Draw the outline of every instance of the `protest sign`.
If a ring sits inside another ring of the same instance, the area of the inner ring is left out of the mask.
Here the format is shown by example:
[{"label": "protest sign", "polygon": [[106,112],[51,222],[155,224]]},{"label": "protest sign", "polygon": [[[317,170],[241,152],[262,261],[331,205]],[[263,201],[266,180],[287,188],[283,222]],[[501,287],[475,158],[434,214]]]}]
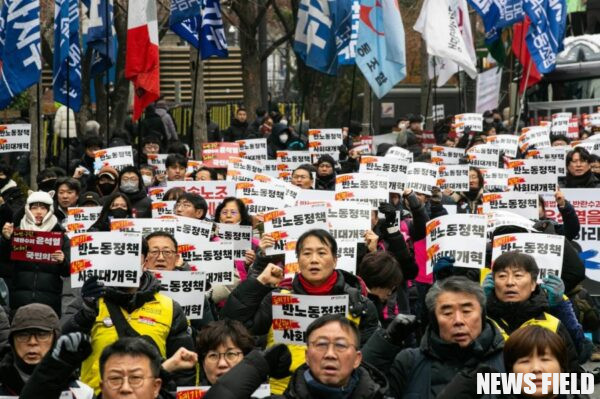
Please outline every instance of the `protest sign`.
[{"label": "protest sign", "polygon": [[231,169],[244,170],[252,173],[253,175],[257,173],[263,173],[263,166],[256,161],[249,160],[238,157],[229,157],[228,171],[231,167]]},{"label": "protest sign", "polygon": [[368,156],[363,156],[360,160],[359,173],[377,173],[388,178],[389,182],[389,192],[402,193],[409,161],[408,159],[397,159],[392,157]]},{"label": "protest sign", "polygon": [[356,240],[348,239],[342,239],[340,240],[336,240],[337,244],[337,262],[336,269],[345,271],[352,274],[356,274],[357,260],[357,246],[358,242]]},{"label": "protest sign", "polygon": [[[218,241],[209,243],[211,244],[202,250],[193,250],[188,258],[188,262],[192,270],[204,272],[206,277],[206,285],[205,289],[209,290],[212,285],[224,285],[233,284],[234,269],[234,264],[233,243],[228,241]],[[181,248],[182,251],[187,248]]]},{"label": "protest sign", "polygon": [[286,197],[286,192],[285,188],[271,184],[258,181],[252,182],[241,182],[237,183],[235,196],[243,201],[248,209],[248,211],[251,215],[255,215],[279,208],[285,201]]},{"label": "protest sign", "polygon": [[203,166],[202,162],[197,160],[190,159],[189,158],[187,162],[186,175],[190,175],[194,173],[196,171]]},{"label": "protest sign", "polygon": [[527,158],[540,159],[545,160],[544,165],[548,166],[552,165],[555,169],[556,174],[560,177],[566,175],[566,155],[572,148],[565,146],[557,146],[555,147],[547,147],[528,151],[526,155]]},{"label": "protest sign", "polygon": [[437,105],[432,105],[432,117],[434,122],[445,119],[445,115],[444,104],[435,104]]},{"label": "protest sign", "polygon": [[467,158],[470,165],[481,168],[498,168],[499,166],[500,148],[489,144],[480,144],[474,146],[467,150]]},{"label": "protest sign", "polygon": [[230,156],[239,157],[239,144],[230,142],[212,142],[210,143],[202,143],[202,164],[209,168],[227,168]]},{"label": "protest sign", "polygon": [[526,150],[533,148],[537,149],[551,146],[550,139],[550,126],[531,126],[529,127],[525,127],[522,129],[522,133],[519,139],[520,144],[520,148],[522,152],[526,152]]},{"label": "protest sign", "polygon": [[513,158],[517,157],[517,153],[519,146],[519,137],[514,135],[503,134],[499,135],[487,136],[486,141],[487,145],[497,148],[507,156]]},{"label": "protest sign", "polygon": [[253,139],[239,140],[235,142],[239,145],[239,157],[249,160],[255,160],[253,161],[263,160],[267,160],[267,138],[256,138],[258,139]]},{"label": "protest sign", "polygon": [[166,173],[166,160],[169,154],[147,154],[148,164],[149,165],[153,168],[156,174]]},{"label": "protest sign", "polygon": [[357,153],[357,154],[361,156],[366,155],[370,155],[372,152],[371,148],[369,145],[365,144],[361,145],[359,145],[352,148],[351,151],[353,151]]},{"label": "protest sign", "polygon": [[17,152],[30,152],[30,146],[31,124],[7,124],[5,125],[0,125],[0,153]]},{"label": "protest sign", "polygon": [[175,207],[176,201],[153,201],[151,205],[152,213],[152,218],[160,218],[164,216],[175,215]]},{"label": "protest sign", "polygon": [[482,197],[483,209],[485,213],[492,211],[502,210],[514,213],[529,219],[539,219],[539,213],[538,209],[539,205],[539,198],[537,194],[520,192],[502,192],[498,193],[484,193]]},{"label": "protest sign", "polygon": [[323,206],[302,206],[298,207],[291,207],[268,212],[263,215],[265,234],[269,234],[275,241],[275,245],[266,249],[266,255],[284,254],[286,245],[288,241],[295,241],[306,231],[312,229],[321,229],[328,230],[329,226],[327,222],[327,208]]},{"label": "protest sign", "polygon": [[557,169],[556,164],[552,163],[548,163],[545,159],[540,159],[530,158],[528,159],[523,159],[513,160],[509,161],[506,165],[507,168],[512,170],[513,175],[540,175],[538,176],[549,175],[556,176],[558,172]]},{"label": "protest sign", "polygon": [[587,119],[590,126],[595,127],[596,127],[600,126],[600,112],[595,112],[597,113],[593,113],[589,114]]},{"label": "protest sign", "polygon": [[62,251],[62,232],[47,232],[15,229],[12,237],[10,259],[15,261],[19,261],[41,263],[58,263],[51,259],[51,255],[57,251]]},{"label": "protest sign", "polygon": [[113,231],[109,232],[102,232],[84,233],[72,236],[70,240],[71,250],[70,259],[71,287],[80,288],[87,279],[95,276],[107,286],[120,287],[139,287],[142,270],[141,261],[141,251],[142,235],[138,233],[118,232]]},{"label": "protest sign", "polygon": [[[368,146],[368,151],[364,153],[365,154],[373,154],[373,136],[363,135],[361,136],[352,137],[352,149],[356,150],[360,147]],[[364,154],[362,152],[361,155],[363,155]]]},{"label": "protest sign", "polygon": [[[592,140],[591,139],[597,136],[595,135],[587,139],[587,140],[580,142],[575,145],[575,147],[582,147],[586,149],[590,154],[594,154],[595,155],[600,156],[600,141]],[[600,135],[596,135],[599,137],[600,139]]]},{"label": "protest sign", "polygon": [[117,147],[113,147],[99,150],[94,152],[95,159],[94,164],[95,173],[97,174],[102,167],[109,166],[119,171],[125,167],[134,165],[133,156],[133,151],[131,146],[121,146]]},{"label": "protest sign", "polygon": [[484,190],[492,192],[501,191],[505,191],[510,188],[509,183],[509,179],[513,176],[510,170],[503,169],[497,168],[487,168],[485,169],[481,169],[484,179]]},{"label": "protest sign", "polygon": [[412,189],[413,191],[427,195],[431,195],[433,187],[436,187],[438,175],[438,165],[421,162],[413,162],[407,167],[406,178],[404,186],[405,189]]},{"label": "protest sign", "polygon": [[557,176],[548,174],[544,175],[538,174],[524,174],[520,175],[514,176],[509,180],[509,185],[513,185],[512,190],[516,192],[524,192],[547,193],[551,193],[555,191],[557,184]]},{"label": "protest sign", "polygon": [[576,117],[572,118],[570,118],[569,121],[567,133],[567,137],[572,140],[577,140],[579,137],[579,119]]},{"label": "protest sign", "polygon": [[246,250],[250,250],[252,247],[252,226],[245,226],[238,224],[230,224],[218,223],[216,226],[216,236],[220,238],[223,241],[232,242],[233,246],[235,260],[240,260],[244,259]]},{"label": "protest sign", "polygon": [[456,214],[454,215],[447,215],[436,218],[427,223],[426,228],[427,263],[427,274],[431,273],[434,265],[439,258],[446,256],[454,257],[455,261],[454,266],[482,269],[481,268],[485,267],[486,235],[487,219],[485,215],[465,214]]},{"label": "protest sign", "polygon": [[[263,160],[259,162],[263,166],[263,170],[262,174],[277,178],[280,170],[279,165],[279,161],[275,160]],[[286,167],[285,166],[284,170],[288,168]]]},{"label": "protest sign", "polygon": [[203,197],[207,201],[208,207],[208,215],[214,217],[214,213],[217,206],[221,203],[224,198],[236,195],[235,182],[219,181],[167,181],[166,186],[167,190],[176,187],[181,187],[187,192],[195,193]]},{"label": "protest sign", "polygon": [[309,141],[308,145],[309,153],[313,154],[313,158],[317,158],[321,155],[327,154],[332,156],[335,161],[339,161],[339,149],[343,144],[343,134],[341,129],[308,129],[308,136]]},{"label": "protest sign", "polygon": [[176,227],[174,236],[178,244],[178,252],[184,261],[189,262],[202,256],[202,251],[213,245],[210,241],[213,225],[213,223],[205,220],[200,220],[188,217],[176,216],[175,222]]},{"label": "protest sign", "polygon": [[155,276],[160,282],[161,288],[161,292],[175,301],[180,305],[188,320],[202,319],[203,313],[205,286],[205,273],[196,271],[179,271],[157,270],[153,272]]},{"label": "protest sign", "polygon": [[413,153],[410,151],[401,147],[395,146],[389,148],[385,154],[385,158],[386,157],[394,158],[402,160],[407,160],[410,162],[414,161],[413,160]]},{"label": "protest sign", "polygon": [[295,199],[295,203],[291,206],[318,205],[326,205],[328,206],[335,203],[335,191],[329,190],[321,190],[305,189],[301,189]]},{"label": "protest sign", "polygon": [[387,177],[372,173],[353,173],[351,174],[344,174],[336,176],[336,190],[335,188],[336,201],[349,201],[369,203],[372,207],[377,208],[381,202],[389,202],[389,181]]},{"label": "protest sign", "polygon": [[482,72],[477,75],[476,92],[476,101],[475,110],[479,113],[483,113],[498,108],[500,96],[500,92],[502,77],[502,68],[498,67],[491,68]]},{"label": "protest sign", "polygon": [[67,222],[66,229],[68,233],[78,233],[86,231],[93,225],[98,218],[101,212],[102,208],[101,206],[94,206],[92,207],[69,207],[67,211]]},{"label": "protest sign", "polygon": [[[178,386],[176,393],[176,399],[202,399],[211,386],[194,386],[184,387]],[[252,398],[257,399],[270,398],[271,394],[270,385],[266,383],[260,385],[258,389],[249,396]]]},{"label": "protest sign", "polygon": [[153,201],[161,201],[164,195],[168,190],[166,187],[160,186],[156,186],[152,187],[149,187],[147,193],[149,198]]},{"label": "protest sign", "polygon": [[497,228],[503,226],[514,226],[523,228],[529,231],[535,231],[534,226],[535,223],[531,220],[512,212],[504,211],[500,210],[496,210],[488,213],[486,215],[488,219],[488,233],[491,234]]},{"label": "protest sign", "polygon": [[325,314],[338,314],[347,315],[348,309],[348,295],[325,296],[321,295],[311,295],[277,294],[272,294],[272,321],[273,337],[275,342],[280,343],[300,345],[306,345],[306,331],[311,322]]},{"label": "protest sign", "polygon": [[433,163],[445,165],[454,165],[459,164],[459,162],[465,155],[465,150],[461,148],[438,146],[437,145],[432,147],[431,152],[431,162]]},{"label": "protest sign", "polygon": [[294,170],[299,166],[303,164],[311,164],[312,160],[310,152],[306,151],[276,151],[276,157],[279,164],[278,166],[278,170]]},{"label": "protest sign", "polygon": [[456,133],[459,138],[461,137],[465,129],[468,128],[472,131],[481,132],[483,131],[483,118],[481,113],[465,113],[455,115],[454,120],[454,124]]},{"label": "protest sign", "polygon": [[538,283],[550,274],[560,276],[563,262],[564,244],[565,236],[553,234],[525,233],[514,233],[494,237],[492,245],[492,265],[499,256],[504,252],[513,251],[524,253],[532,256],[535,260],[540,271],[538,278]]},{"label": "protest sign", "polygon": [[569,131],[569,123],[572,115],[569,111],[565,113],[553,114],[552,117],[551,131],[551,135],[562,135],[567,136]]},{"label": "protest sign", "polygon": [[459,192],[464,191],[469,191],[469,165],[450,165],[446,166],[439,166],[437,185],[441,190],[448,189]]},{"label": "protest sign", "polygon": [[345,239],[351,239],[357,241],[362,240],[366,231],[371,229],[371,217],[372,207],[368,204],[345,201],[336,201],[327,211],[327,219],[331,226],[330,231],[336,240]]},{"label": "protest sign", "polygon": [[132,232],[141,233],[144,237],[153,232],[160,231],[164,231],[174,236],[177,223],[175,219],[154,219],[140,218],[138,219],[129,218],[125,219],[112,219],[110,222],[110,231]]}]

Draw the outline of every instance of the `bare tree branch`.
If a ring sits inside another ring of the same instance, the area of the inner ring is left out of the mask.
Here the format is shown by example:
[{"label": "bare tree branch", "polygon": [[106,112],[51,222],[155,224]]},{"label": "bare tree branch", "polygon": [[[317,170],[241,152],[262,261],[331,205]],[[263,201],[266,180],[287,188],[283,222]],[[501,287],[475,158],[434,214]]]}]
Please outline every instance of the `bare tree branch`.
[{"label": "bare tree branch", "polygon": [[[243,11],[244,10],[240,10],[238,1],[233,1],[231,5],[231,8],[239,19],[240,20],[239,27],[243,26],[248,27],[252,27],[253,24],[250,21],[248,17]],[[241,0],[244,1],[248,1],[246,0]]]},{"label": "bare tree branch", "polygon": [[267,0],[265,4],[260,6],[258,10],[258,11],[254,24],[255,29],[258,28],[258,27],[265,15],[269,7],[273,2],[273,0]]},{"label": "bare tree branch", "polygon": [[283,28],[286,33],[285,37],[287,37],[290,42],[290,46],[291,44],[293,47],[293,42],[294,32],[292,28],[288,26],[284,16],[276,1],[274,2],[273,3],[273,7],[274,11],[280,22]]},{"label": "bare tree branch", "polygon": [[261,62],[265,61],[280,45],[288,41],[293,37],[293,33],[289,32],[272,43],[261,55]]}]

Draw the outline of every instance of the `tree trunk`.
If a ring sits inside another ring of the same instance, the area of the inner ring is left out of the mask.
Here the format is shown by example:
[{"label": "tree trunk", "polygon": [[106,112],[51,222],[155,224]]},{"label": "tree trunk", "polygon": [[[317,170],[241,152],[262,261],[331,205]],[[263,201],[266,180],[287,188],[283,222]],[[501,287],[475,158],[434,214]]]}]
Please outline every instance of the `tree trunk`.
[{"label": "tree trunk", "polygon": [[[430,87],[430,83],[428,71],[428,56],[426,48],[426,42],[422,39],[420,40],[421,48],[420,53],[421,63],[420,67],[421,79],[420,85],[421,89],[420,104],[421,114],[426,116],[430,115],[431,106],[433,105],[433,97],[432,97],[429,89]],[[428,124],[425,126],[429,129],[433,128],[432,119],[424,121]]]},{"label": "tree trunk", "polygon": [[203,62],[198,56],[198,51],[190,46],[191,74],[191,79],[194,90],[195,101],[193,101],[194,107],[192,111],[194,121],[191,132],[192,140],[192,146],[194,153],[195,159],[200,159],[202,143],[208,142],[206,116],[206,104],[203,83]]},{"label": "tree trunk", "polygon": [[123,126],[126,119],[129,106],[129,101],[130,81],[124,77],[125,67],[127,30],[127,13],[121,6],[115,6],[114,21],[118,44],[118,49],[116,71],[116,80],[113,91],[111,94],[111,102],[110,129],[111,132]]},{"label": "tree trunk", "polygon": [[366,135],[371,135],[371,122],[370,118],[371,114],[371,104],[372,106],[371,97],[372,95],[370,86],[367,80],[363,78],[363,93],[362,116],[362,133]]},{"label": "tree trunk", "polygon": [[96,102],[96,120],[100,125],[100,136],[103,137],[103,141],[108,142],[109,136],[107,133],[107,117],[109,113],[107,109],[107,98],[105,82],[105,75],[101,75],[96,77],[93,81],[95,90]]},{"label": "tree trunk", "polygon": [[254,114],[255,110],[260,106],[261,100],[261,66],[260,55],[257,46],[256,34],[252,35],[247,34],[245,28],[240,28],[240,46],[242,62],[242,74],[244,94],[244,105],[246,108],[249,116]]},{"label": "tree trunk", "polygon": [[[45,143],[39,143],[42,139],[41,134],[38,134],[38,107],[41,107],[41,103],[37,101],[37,92],[39,83],[28,88],[28,94],[30,98],[29,104],[29,111],[31,127],[30,144],[30,176],[29,187],[34,190],[37,190],[37,177],[41,169],[44,169],[45,151]],[[38,158],[38,145],[41,145],[41,153]],[[38,169],[38,162],[40,166]]]},{"label": "tree trunk", "polygon": [[80,111],[77,115],[78,121],[79,138],[83,137],[85,130],[85,126],[88,120],[92,119],[90,85],[90,81],[91,51],[86,51],[82,59],[81,71],[82,75],[82,102]]}]

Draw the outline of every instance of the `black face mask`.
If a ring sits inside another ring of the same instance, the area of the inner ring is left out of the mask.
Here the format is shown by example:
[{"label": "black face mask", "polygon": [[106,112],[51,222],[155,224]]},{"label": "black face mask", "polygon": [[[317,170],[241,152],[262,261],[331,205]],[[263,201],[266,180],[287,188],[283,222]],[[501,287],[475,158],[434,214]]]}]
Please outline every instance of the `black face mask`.
[{"label": "black face mask", "polygon": [[2,188],[8,183],[9,179],[7,178],[3,178],[1,179],[0,180],[0,189]]},{"label": "black face mask", "polygon": [[55,189],[56,181],[58,180],[54,179],[50,179],[39,183],[38,186],[39,190],[46,192],[48,192]]},{"label": "black face mask", "polygon": [[98,186],[100,190],[103,195],[107,195],[113,192],[116,186],[116,183],[102,183],[98,185]]},{"label": "black face mask", "polygon": [[120,208],[116,208],[118,209],[113,209],[108,212],[108,215],[113,218],[117,219],[121,219],[129,217],[128,216],[128,211]]}]

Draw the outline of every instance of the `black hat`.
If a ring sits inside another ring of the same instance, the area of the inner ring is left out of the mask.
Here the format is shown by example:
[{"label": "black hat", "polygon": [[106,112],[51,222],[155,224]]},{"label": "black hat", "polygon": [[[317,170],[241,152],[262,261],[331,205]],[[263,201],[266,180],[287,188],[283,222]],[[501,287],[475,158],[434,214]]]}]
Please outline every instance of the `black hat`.
[{"label": "black hat", "polygon": [[419,115],[409,115],[408,119],[410,124],[415,123],[422,123],[423,121],[422,117]]},{"label": "black hat", "polygon": [[335,167],[336,163],[334,159],[331,155],[325,154],[320,156],[316,164],[318,168],[319,165],[323,163],[328,163],[333,167]]},{"label": "black hat", "polygon": [[78,201],[80,206],[84,206],[87,204],[92,203],[97,206],[101,205],[100,197],[98,193],[89,191],[80,196],[79,201]]},{"label": "black hat", "polygon": [[142,141],[142,145],[152,143],[161,145],[161,140],[160,135],[158,132],[152,131],[151,132],[143,137]]}]

